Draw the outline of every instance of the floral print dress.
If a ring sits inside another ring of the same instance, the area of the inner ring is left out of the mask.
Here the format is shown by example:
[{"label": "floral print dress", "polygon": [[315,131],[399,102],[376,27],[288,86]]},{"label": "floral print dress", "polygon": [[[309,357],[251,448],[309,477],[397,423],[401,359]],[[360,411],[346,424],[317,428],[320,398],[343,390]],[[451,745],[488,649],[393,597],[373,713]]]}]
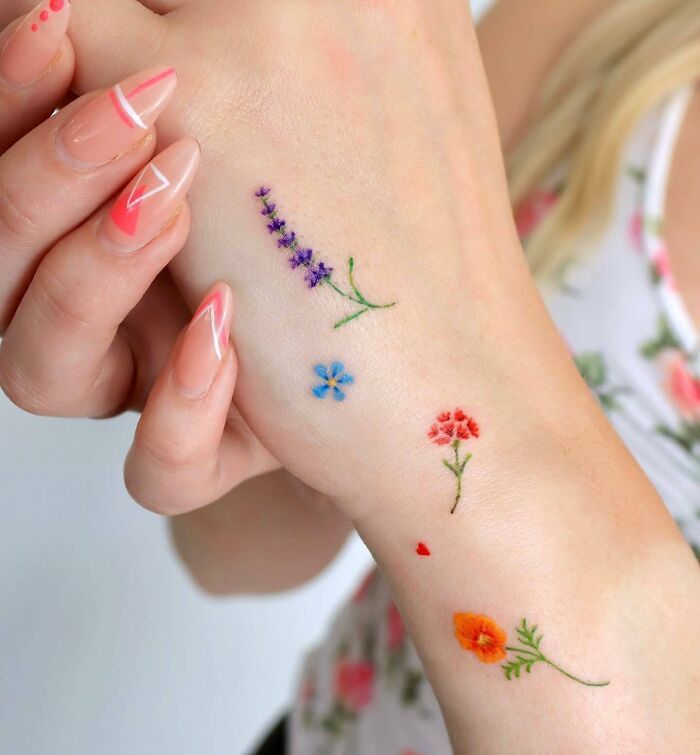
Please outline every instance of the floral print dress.
[{"label": "floral print dress", "polygon": [[[677,138],[692,92],[690,88],[676,94],[641,122],[627,148],[621,167],[612,219],[602,236],[595,237],[590,250],[581,246],[580,260],[568,270],[562,286],[542,290],[549,309],[568,345],[577,366],[620,436],[652,481],[684,535],[700,559],[700,344],[698,333],[677,290],[664,241],[664,210],[668,177]],[[289,726],[291,755],[447,755],[452,752],[439,707],[383,579],[372,571],[349,604],[341,611],[323,645],[308,655]],[[557,190],[543,189],[536,192],[517,213],[516,219],[523,242],[557,201]]]}]

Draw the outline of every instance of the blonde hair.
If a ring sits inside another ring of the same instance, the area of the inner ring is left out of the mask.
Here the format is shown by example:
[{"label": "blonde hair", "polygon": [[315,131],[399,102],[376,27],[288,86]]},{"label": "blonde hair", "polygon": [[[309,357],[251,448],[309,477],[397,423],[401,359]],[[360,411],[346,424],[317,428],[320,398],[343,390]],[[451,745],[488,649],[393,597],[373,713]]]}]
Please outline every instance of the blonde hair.
[{"label": "blonde hair", "polygon": [[546,82],[529,132],[507,161],[512,204],[515,208],[558,166],[566,163],[566,180],[559,201],[527,242],[527,252],[534,275],[544,279],[555,278],[570,260],[572,245],[583,233],[595,233],[608,218],[623,148],[635,125],[646,112],[675,90],[700,78],[700,0],[620,0],[584,32],[564,55]]}]

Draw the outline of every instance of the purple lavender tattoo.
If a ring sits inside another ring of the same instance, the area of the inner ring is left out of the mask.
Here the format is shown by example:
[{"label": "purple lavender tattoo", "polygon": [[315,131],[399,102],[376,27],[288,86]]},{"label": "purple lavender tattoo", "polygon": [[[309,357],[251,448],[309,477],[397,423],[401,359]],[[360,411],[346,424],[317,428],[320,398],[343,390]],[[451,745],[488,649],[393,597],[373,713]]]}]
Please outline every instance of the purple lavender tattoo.
[{"label": "purple lavender tattoo", "polygon": [[288,260],[291,269],[304,268],[304,279],[309,289],[313,289],[321,285],[327,286],[337,294],[359,306],[359,309],[335,323],[333,327],[337,329],[361,316],[370,310],[392,308],[396,303],[381,305],[372,303],[359,291],[354,280],[354,260],[351,256],[348,261],[348,281],[351,291],[346,291],[338,287],[333,280],[333,268],[318,260],[312,248],[302,248],[295,232],[289,228],[285,220],[280,217],[275,204],[270,201],[271,189],[262,186],[255,194],[262,204],[261,214],[267,218],[269,233],[277,235],[278,248],[288,250],[289,254]]}]

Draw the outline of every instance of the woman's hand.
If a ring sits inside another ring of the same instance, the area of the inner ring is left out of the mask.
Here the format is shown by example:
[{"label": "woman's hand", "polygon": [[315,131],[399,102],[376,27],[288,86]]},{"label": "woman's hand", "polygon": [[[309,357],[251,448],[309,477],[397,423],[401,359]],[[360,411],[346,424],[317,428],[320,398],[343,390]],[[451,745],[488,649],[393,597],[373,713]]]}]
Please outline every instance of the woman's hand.
[{"label": "woman's hand", "polygon": [[[161,58],[176,60],[181,84],[175,105],[159,122],[159,135],[167,142],[194,128],[205,148],[203,173],[192,198],[198,220],[186,249],[171,268],[193,309],[216,278],[232,283],[238,304],[234,329],[241,366],[235,402],[259,439],[305,484],[340,500],[347,514],[369,507],[368,487],[381,499],[376,480],[383,476],[390,491],[394,485],[385,460],[399,460],[393,446],[416,385],[406,386],[404,378],[429,362],[435,371],[459,383],[467,362],[464,349],[483,322],[493,320],[479,297],[462,295],[463,248],[459,237],[483,238],[486,228],[497,228],[497,236],[488,240],[502,251],[503,264],[524,271],[508,214],[498,147],[465,3],[443,0],[428,13],[421,2],[326,4],[320,12],[315,3],[177,2],[172,13],[157,15],[133,0],[120,4],[75,0],[72,37],[80,52],[76,86],[81,89]],[[274,188],[269,199],[305,243],[315,248],[316,260],[336,269],[333,281],[349,298],[316,281],[303,261],[292,271],[283,238],[269,234],[261,200],[253,195],[264,184]],[[341,361],[356,381],[342,407],[330,392],[323,403],[312,394],[317,367]],[[459,203],[447,200],[445,192],[462,192],[486,199],[475,223]],[[470,174],[474,161],[459,165],[466,145],[477,146],[483,172],[495,187],[490,191]],[[470,273],[476,290],[486,286],[488,260],[474,250]],[[355,260],[354,280],[373,307],[354,321],[346,319],[364,308],[347,279],[350,256]],[[544,316],[531,286],[524,287],[525,305],[541,322]],[[426,421],[448,388],[425,394]],[[443,85],[475,70],[475,86]],[[420,346],[428,341],[435,354],[424,358]],[[468,136],[462,126],[462,116],[473,118]],[[440,276],[431,256],[440,252]],[[102,65],[104,44],[112,51]],[[367,381],[370,370],[384,379]],[[515,305],[505,317],[520,317]],[[423,155],[420,161],[406,160],[407,155]]]},{"label": "woman's hand", "polygon": [[[182,139],[153,157],[156,143],[154,124],[177,88],[174,70],[160,66],[129,77],[106,92],[90,92],[41,123],[64,98],[73,74],[73,50],[65,35],[71,5],[48,0],[28,15],[9,24],[0,45],[0,144],[8,145],[0,161],[0,386],[19,408],[42,415],[107,417],[129,408],[141,410],[160,372],[126,469],[127,484],[145,504],[170,506],[201,505],[220,497],[239,481],[277,466],[230,406],[235,378],[235,359],[227,344],[233,301],[228,287],[219,285],[173,351],[178,336],[190,314],[165,268],[185,243],[190,229],[189,207],[185,198],[199,165],[200,147],[193,139]],[[212,341],[211,317],[216,319],[217,341]]]},{"label": "woman's hand", "polygon": [[[70,14],[69,3],[47,1],[28,16],[13,21],[0,38],[0,149],[6,150],[0,159],[0,288],[0,384],[18,406],[38,414],[101,417],[129,408],[140,409],[151,392],[125,469],[127,486],[142,504],[167,511],[208,504],[241,481],[279,466],[249,431],[231,404],[237,362],[227,336],[233,312],[230,288],[217,285],[178,341],[178,334],[190,314],[164,267],[185,243],[190,223],[185,195],[198,164],[199,148],[190,140],[180,141],[147,164],[156,146],[153,124],[175,89],[175,74],[167,68],[147,71],[117,86],[126,103],[103,93],[90,93],[42,124],[66,95],[73,72],[73,49],[65,34]],[[347,521],[285,473],[258,478],[217,506],[181,518],[174,524],[177,544],[202,583],[211,591],[279,589],[310,577],[337,551],[348,532]],[[273,538],[278,553],[289,534],[298,552],[277,571],[258,562]],[[254,488],[255,498],[264,493],[266,505],[247,506]],[[137,176],[114,203],[113,196],[133,175]],[[255,519],[261,516],[278,524],[261,528]],[[235,565],[224,561],[235,553]]]}]

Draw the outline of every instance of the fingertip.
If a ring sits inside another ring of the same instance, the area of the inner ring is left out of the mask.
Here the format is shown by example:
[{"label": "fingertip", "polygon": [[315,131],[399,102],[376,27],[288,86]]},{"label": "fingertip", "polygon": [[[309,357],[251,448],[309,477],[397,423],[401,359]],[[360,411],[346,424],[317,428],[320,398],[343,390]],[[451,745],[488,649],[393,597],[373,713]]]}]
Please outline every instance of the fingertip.
[{"label": "fingertip", "polygon": [[215,381],[221,383],[221,391],[223,398],[229,401],[232,400],[238,376],[238,358],[232,343],[225,355],[221,370],[221,380]]},{"label": "fingertip", "polygon": [[[71,41],[64,36],[53,58],[42,72],[26,83],[19,83],[0,73],[0,155],[39,124],[51,115],[55,108],[61,104],[69,93],[75,70],[75,52]],[[17,76],[6,68],[6,73]]]},{"label": "fingertip", "polygon": [[39,5],[7,27],[0,36],[0,78],[10,87],[30,87],[50,73],[63,49],[71,13],[70,3],[65,0],[44,0]]}]

